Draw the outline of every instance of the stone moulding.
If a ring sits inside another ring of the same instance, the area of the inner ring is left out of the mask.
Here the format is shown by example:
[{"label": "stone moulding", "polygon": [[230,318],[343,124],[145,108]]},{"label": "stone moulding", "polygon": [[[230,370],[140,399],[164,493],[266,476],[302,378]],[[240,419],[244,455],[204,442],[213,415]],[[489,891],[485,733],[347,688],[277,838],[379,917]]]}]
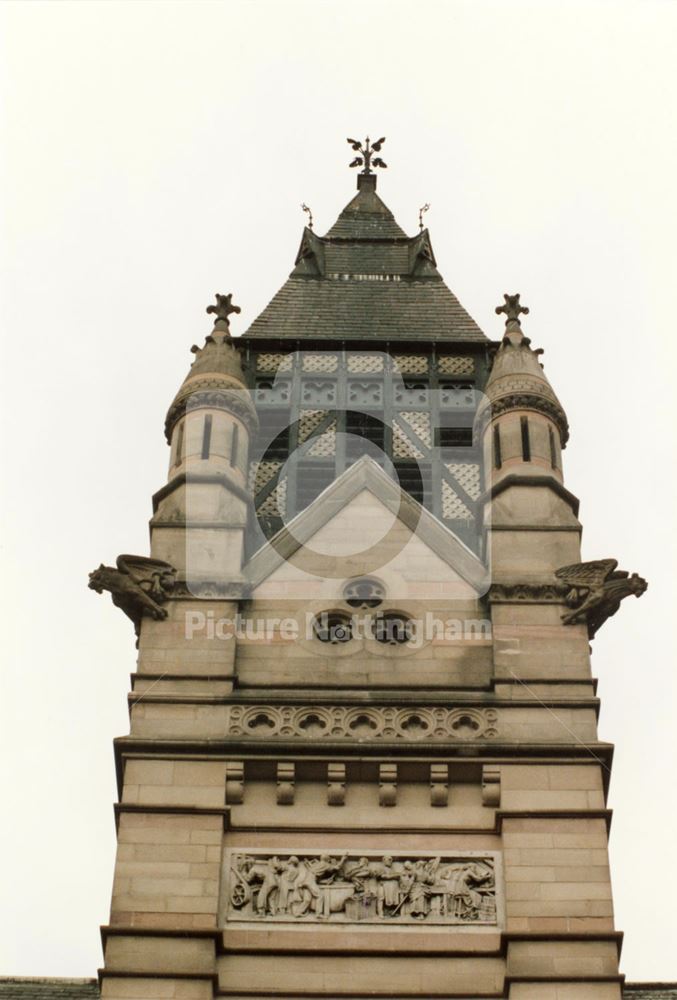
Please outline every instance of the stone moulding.
[{"label": "stone moulding", "polygon": [[412,742],[425,739],[454,740],[469,740],[493,738],[497,736],[497,713],[494,709],[460,708],[450,709],[440,706],[398,708],[394,707],[297,705],[272,706],[268,705],[232,706],[227,709],[227,736],[260,739],[285,738],[379,740],[399,740]]},{"label": "stone moulding", "polygon": [[248,393],[244,388],[240,389],[224,384],[224,378],[217,376],[194,379],[182,389],[168,411],[165,423],[165,435],[168,443],[171,443],[171,437],[174,426],[187,412],[202,408],[221,409],[233,414],[243,422],[252,435],[258,429],[258,418],[255,407]]},{"label": "stone moulding", "polygon": [[490,603],[513,603],[517,602],[532,603],[563,603],[568,588],[560,584],[528,584],[518,583],[516,584],[492,584],[488,596]]},{"label": "stone moulding", "polygon": [[495,852],[461,852],[454,855],[415,851],[396,853],[338,849],[283,851],[243,847],[224,851],[221,910],[221,925],[236,922],[300,924],[310,923],[399,925],[406,924],[436,924],[494,928],[502,923],[500,855]]},{"label": "stone moulding", "polygon": [[492,400],[490,405],[480,414],[478,427],[481,433],[489,421],[498,417],[509,411],[524,409],[533,410],[542,414],[554,422],[558,428],[561,438],[561,447],[565,448],[569,438],[569,432],[568,421],[560,405],[556,402],[543,397],[541,392],[532,392],[530,383],[524,380],[524,384],[517,381],[511,388],[523,391],[515,391]]}]

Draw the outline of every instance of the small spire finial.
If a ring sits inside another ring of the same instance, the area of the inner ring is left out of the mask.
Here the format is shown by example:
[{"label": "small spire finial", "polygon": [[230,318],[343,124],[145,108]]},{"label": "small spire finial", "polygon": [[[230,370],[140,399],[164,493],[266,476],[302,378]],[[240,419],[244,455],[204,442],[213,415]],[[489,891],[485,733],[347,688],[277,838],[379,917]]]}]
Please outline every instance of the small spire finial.
[{"label": "small spire finial", "polygon": [[529,308],[525,307],[520,304],[520,293],[511,295],[504,293],[504,304],[496,307],[495,312],[498,314],[504,313],[506,317],[506,330],[521,328],[520,318],[520,314],[529,314]]},{"label": "small spire finial", "polygon": [[373,173],[372,167],[386,169],[387,165],[380,156],[373,157],[373,153],[379,153],[386,138],[382,137],[370,145],[370,140],[368,136],[363,144],[354,139],[348,137],[347,141],[358,154],[349,165],[352,168],[363,166],[363,170],[359,172],[364,175],[369,175]]},{"label": "small spire finial", "polygon": [[225,295],[217,293],[215,294],[216,304],[209,305],[206,309],[207,314],[215,314],[215,325],[219,323],[225,323],[226,329],[229,329],[229,315],[233,313],[241,313],[240,307],[232,304],[232,292]]},{"label": "small spire finial", "polygon": [[313,217],[312,212],[309,206],[304,203],[300,204],[303,211],[308,214],[309,218],[308,228],[311,230],[313,229]]},{"label": "small spire finial", "polygon": [[425,203],[419,210],[419,230],[422,231],[424,227],[423,224],[423,216],[430,208],[430,203]]}]

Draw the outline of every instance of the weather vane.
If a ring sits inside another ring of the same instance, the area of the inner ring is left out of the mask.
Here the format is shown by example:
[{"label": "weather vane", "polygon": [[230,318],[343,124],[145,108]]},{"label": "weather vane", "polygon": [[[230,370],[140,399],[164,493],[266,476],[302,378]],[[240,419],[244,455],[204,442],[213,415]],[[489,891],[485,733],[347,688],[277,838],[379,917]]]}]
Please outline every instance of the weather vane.
[{"label": "weather vane", "polygon": [[303,211],[308,214],[309,218],[308,228],[311,230],[313,229],[313,217],[312,212],[309,206],[304,203],[300,204]]},{"label": "weather vane", "polygon": [[368,136],[363,145],[358,141],[348,137],[347,141],[358,154],[349,165],[352,168],[360,166],[364,167],[360,174],[368,175],[372,173],[372,167],[385,169],[387,166],[383,159],[377,156],[372,159],[373,153],[379,153],[385,140],[384,136],[370,146],[370,140]]},{"label": "weather vane", "polygon": [[519,328],[520,324],[520,314],[529,314],[529,308],[525,307],[520,304],[520,292],[510,296],[507,292],[504,296],[504,304],[496,307],[495,312],[498,314],[504,313],[506,317],[506,326],[512,323],[516,323]]},{"label": "weather vane", "polygon": [[424,228],[423,223],[423,216],[430,208],[430,203],[425,203],[419,210],[419,228],[421,232]]}]

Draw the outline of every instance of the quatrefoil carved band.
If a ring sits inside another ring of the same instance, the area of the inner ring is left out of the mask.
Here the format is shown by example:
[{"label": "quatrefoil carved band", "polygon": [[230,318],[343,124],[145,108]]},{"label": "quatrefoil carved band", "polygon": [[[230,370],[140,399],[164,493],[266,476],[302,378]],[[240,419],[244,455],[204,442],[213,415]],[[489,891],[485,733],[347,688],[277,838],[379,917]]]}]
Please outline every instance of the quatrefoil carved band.
[{"label": "quatrefoil carved band", "polygon": [[491,709],[459,708],[450,709],[439,706],[397,708],[393,707],[327,706],[228,706],[227,735],[251,738],[365,739],[414,741],[427,739],[448,740],[469,740],[497,737],[497,712]]}]

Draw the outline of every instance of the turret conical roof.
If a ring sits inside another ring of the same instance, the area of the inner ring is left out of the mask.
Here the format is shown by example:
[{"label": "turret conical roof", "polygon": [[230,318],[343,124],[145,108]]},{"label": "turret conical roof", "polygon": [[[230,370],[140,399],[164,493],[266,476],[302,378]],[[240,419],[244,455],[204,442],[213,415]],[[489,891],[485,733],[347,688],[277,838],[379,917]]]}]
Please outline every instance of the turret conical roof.
[{"label": "turret conical roof", "polygon": [[[519,313],[530,311],[519,306],[519,295],[510,296],[505,295],[506,303],[511,300],[512,310],[507,311],[506,331],[494,360],[484,391],[494,417],[510,409],[536,409],[546,414],[556,423],[560,431],[562,447],[566,445],[568,437],[568,424],[565,412],[548,379],[539,358],[544,351],[532,348],[530,338],[526,337],[521,328]],[[497,312],[506,311],[506,306],[497,308]]]}]

